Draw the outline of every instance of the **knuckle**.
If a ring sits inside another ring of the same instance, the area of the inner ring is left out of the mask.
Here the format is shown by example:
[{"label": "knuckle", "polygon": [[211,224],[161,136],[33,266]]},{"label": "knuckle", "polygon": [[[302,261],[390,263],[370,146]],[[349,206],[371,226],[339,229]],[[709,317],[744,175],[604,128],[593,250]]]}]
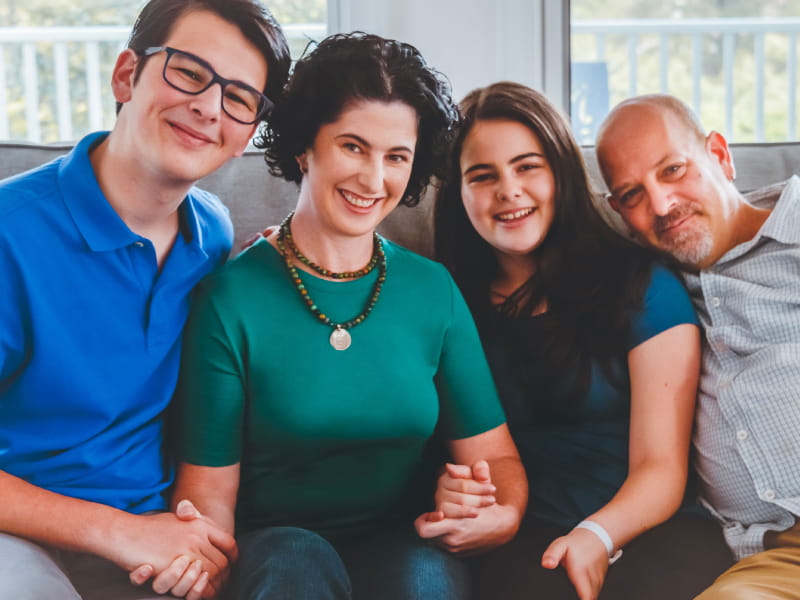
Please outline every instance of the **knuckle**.
[{"label": "knuckle", "polygon": [[442,495],[443,501],[453,503],[459,503],[460,499],[463,495],[461,492],[450,491]]},{"label": "knuckle", "polygon": [[152,587],[155,592],[159,594],[164,594],[169,588],[164,584],[160,582],[154,582]]}]

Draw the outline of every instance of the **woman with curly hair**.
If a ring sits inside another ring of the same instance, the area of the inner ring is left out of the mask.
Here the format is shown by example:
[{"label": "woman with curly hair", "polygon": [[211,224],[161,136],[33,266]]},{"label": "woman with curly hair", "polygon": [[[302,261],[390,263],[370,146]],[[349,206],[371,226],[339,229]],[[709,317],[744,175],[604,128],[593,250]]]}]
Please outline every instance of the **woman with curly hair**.
[{"label": "woman with curly hair", "polygon": [[[181,465],[174,498],[189,498],[203,515],[236,532],[241,557],[232,579],[236,598],[457,599],[467,596],[466,568],[451,552],[501,544],[515,535],[526,501],[527,485],[519,458],[510,436],[469,310],[445,268],[377,235],[376,227],[399,204],[413,206],[431,177],[441,173],[456,112],[446,83],[409,44],[360,33],[328,37],[298,63],[260,141],[272,172],[300,185],[297,207],[278,228],[204,282],[196,298],[186,335],[178,399]],[[430,442],[443,441],[455,462],[473,465],[493,487],[494,504],[485,519],[455,520],[421,512],[430,504],[436,460]],[[440,542],[432,545],[413,529],[416,514],[420,534]]]}]

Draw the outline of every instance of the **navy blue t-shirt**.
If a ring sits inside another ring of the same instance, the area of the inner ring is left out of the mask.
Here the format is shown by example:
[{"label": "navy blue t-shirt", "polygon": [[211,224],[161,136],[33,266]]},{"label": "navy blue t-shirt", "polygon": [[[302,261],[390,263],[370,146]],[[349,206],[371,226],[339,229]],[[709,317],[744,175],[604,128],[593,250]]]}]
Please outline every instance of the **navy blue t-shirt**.
[{"label": "navy blue t-shirt", "polygon": [[[550,392],[554,397],[542,398],[538,389],[528,389],[513,366],[516,362],[511,355],[514,345],[511,341],[523,332],[533,343],[542,336],[549,316],[545,314],[521,318],[509,318],[496,314],[491,323],[481,325],[481,335],[503,404],[513,438],[518,447],[530,481],[529,515],[567,527],[571,527],[609,502],[627,477],[630,409],[630,397],[626,386],[614,386],[598,364],[593,364],[589,389],[584,398],[574,398],[572,382],[566,378],[561,386]],[[677,277],[663,266],[655,266],[641,308],[632,318],[628,345],[629,350],[664,331],[680,324],[698,322],[688,295]],[[629,376],[626,363],[621,365],[614,377],[626,383]],[[526,369],[543,369],[533,355]]]}]

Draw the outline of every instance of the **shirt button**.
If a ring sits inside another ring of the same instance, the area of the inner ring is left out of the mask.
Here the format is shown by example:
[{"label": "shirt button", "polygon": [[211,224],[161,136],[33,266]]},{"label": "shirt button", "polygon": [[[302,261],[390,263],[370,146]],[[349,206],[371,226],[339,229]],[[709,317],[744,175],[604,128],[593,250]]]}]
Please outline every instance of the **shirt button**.
[{"label": "shirt button", "polygon": [[140,248],[144,247],[144,243],[142,241],[138,241],[134,243],[136,244],[135,245]]},{"label": "shirt button", "polygon": [[775,491],[771,489],[766,489],[763,494],[763,498],[766,500],[774,500],[776,496],[776,492]]},{"label": "shirt button", "polygon": [[739,430],[736,434],[737,439],[741,441],[744,441],[748,436],[748,432],[745,430]]},{"label": "shirt button", "polygon": [[719,297],[713,297],[710,302],[713,307],[719,307],[721,303],[721,301]]},{"label": "shirt button", "polygon": [[727,388],[729,387],[731,383],[730,379],[726,378],[723,378],[719,380],[718,388]]}]

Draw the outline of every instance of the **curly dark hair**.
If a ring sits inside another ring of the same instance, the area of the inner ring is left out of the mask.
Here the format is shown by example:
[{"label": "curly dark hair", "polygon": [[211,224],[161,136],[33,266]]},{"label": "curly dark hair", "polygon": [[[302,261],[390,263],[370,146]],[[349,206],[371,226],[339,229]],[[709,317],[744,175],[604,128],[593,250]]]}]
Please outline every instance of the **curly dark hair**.
[{"label": "curly dark hair", "polygon": [[299,184],[303,176],[295,159],[312,146],[321,126],[334,122],[351,102],[365,100],[387,102],[399,101],[413,108],[419,118],[417,141],[410,179],[401,203],[407,206],[415,206],[432,177],[441,178],[444,174],[450,138],[458,113],[450,94],[450,84],[444,76],[427,65],[418,50],[409,44],[361,32],[328,36],[296,63],[284,92],[278,99],[268,122],[264,124],[254,144],[265,149],[265,159],[272,174]]},{"label": "curly dark hair", "polygon": [[588,390],[592,361],[597,361],[611,382],[619,388],[628,384],[620,379],[615,365],[626,359],[631,313],[641,305],[646,285],[650,278],[652,260],[649,253],[615,233],[602,219],[593,203],[593,193],[581,152],[567,120],[541,93],[518,83],[501,82],[470,92],[460,104],[462,120],[454,139],[449,173],[436,200],[435,213],[435,254],[450,270],[474,313],[479,326],[487,326],[495,312],[489,300],[490,286],[499,274],[499,265],[492,247],[476,232],[468,218],[461,196],[461,175],[459,161],[465,138],[478,121],[505,120],[517,122],[529,129],[538,138],[554,178],[554,220],[544,240],[533,252],[536,258],[536,273],[498,308],[509,317],[529,315],[543,302],[547,303],[550,320],[543,348],[530,348],[522,330],[513,350],[524,381],[533,355],[546,363],[538,372],[545,373],[546,381],[529,382],[529,389],[537,391],[537,397],[548,397],[548,390],[562,384],[576,367],[578,374],[573,391],[577,398]]}]

